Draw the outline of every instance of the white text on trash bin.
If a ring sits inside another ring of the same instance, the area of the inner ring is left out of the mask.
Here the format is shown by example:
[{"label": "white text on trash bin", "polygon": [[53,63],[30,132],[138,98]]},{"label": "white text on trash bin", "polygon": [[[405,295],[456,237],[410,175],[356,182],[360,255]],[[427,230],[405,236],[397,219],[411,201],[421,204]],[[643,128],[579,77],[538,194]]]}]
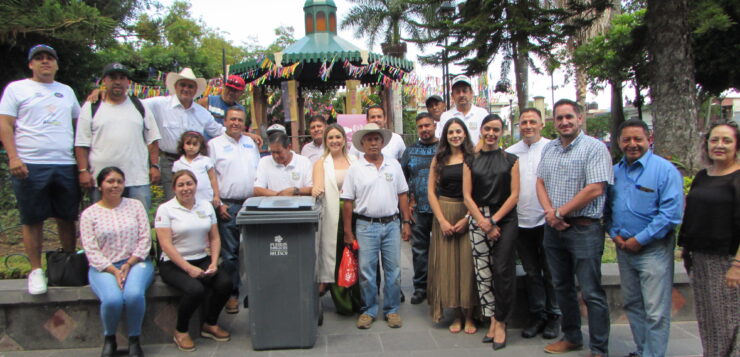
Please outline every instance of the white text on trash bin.
[{"label": "white text on trash bin", "polygon": [[284,242],[284,238],[280,235],[274,236],[274,241],[270,243],[270,256],[288,256],[288,243]]}]

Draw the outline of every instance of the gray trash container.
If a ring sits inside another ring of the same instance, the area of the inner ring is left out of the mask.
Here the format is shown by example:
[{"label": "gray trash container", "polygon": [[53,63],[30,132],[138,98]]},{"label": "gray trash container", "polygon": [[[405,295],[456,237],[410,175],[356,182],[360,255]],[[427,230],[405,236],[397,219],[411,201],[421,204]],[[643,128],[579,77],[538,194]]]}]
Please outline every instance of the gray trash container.
[{"label": "gray trash container", "polygon": [[316,242],[320,219],[320,205],[312,196],[292,197],[254,197],[246,200],[236,219],[241,228],[243,240],[241,255],[244,259],[247,273],[246,285],[249,302],[250,330],[252,345],[255,350],[291,348],[311,348],[315,344],[320,312],[315,270],[316,262]]}]

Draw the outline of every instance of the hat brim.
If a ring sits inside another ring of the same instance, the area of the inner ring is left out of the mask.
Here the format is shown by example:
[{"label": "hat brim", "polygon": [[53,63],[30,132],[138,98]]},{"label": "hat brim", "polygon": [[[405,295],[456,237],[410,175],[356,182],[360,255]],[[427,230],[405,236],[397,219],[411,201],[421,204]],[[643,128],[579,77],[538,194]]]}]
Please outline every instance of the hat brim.
[{"label": "hat brim", "polygon": [[392,137],[392,132],[387,129],[379,128],[381,129],[362,129],[353,133],[352,136],[352,145],[360,152],[364,153],[364,149],[361,142],[362,138],[366,135],[370,133],[380,133],[383,138],[383,145],[381,149],[388,145]]},{"label": "hat brim", "polygon": [[174,72],[169,72],[166,78],[166,85],[167,89],[171,95],[175,95],[175,85],[178,81],[183,79],[192,81],[196,82],[197,87],[196,91],[195,98],[200,97],[206,89],[207,83],[204,78],[191,78],[183,76],[178,73]]}]

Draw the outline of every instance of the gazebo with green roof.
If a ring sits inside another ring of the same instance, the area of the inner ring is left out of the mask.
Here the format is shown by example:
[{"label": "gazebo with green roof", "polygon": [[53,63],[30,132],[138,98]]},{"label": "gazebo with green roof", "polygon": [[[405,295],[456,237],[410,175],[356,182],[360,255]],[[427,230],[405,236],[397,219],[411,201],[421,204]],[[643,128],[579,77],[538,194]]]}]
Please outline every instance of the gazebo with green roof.
[{"label": "gazebo with green roof", "polygon": [[[266,100],[264,93],[264,86],[282,87],[284,101],[287,116],[299,125],[293,125],[294,147],[297,147],[297,135],[304,127],[301,89],[326,89],[343,87],[347,88],[347,101],[345,107],[348,114],[361,114],[360,98],[357,91],[360,84],[388,84],[382,78],[399,79],[399,73],[413,71],[413,63],[404,59],[376,54],[363,50],[337,35],[336,5],[333,0],[306,0],[304,7],[305,29],[306,35],[282,51],[266,55],[266,59],[252,59],[230,66],[229,73],[242,76],[248,83],[255,83],[252,90],[253,99],[252,122],[257,123],[266,116]],[[384,101],[388,115],[388,124],[393,122],[392,112]],[[283,76],[274,74],[287,69],[291,69],[288,75]]]}]

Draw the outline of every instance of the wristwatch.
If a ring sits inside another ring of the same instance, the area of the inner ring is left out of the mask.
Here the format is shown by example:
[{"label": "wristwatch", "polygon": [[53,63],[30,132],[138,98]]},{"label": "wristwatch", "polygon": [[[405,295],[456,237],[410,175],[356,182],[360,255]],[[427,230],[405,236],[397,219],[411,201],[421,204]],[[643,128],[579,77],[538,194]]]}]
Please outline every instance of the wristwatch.
[{"label": "wristwatch", "polygon": [[78,173],[89,172],[88,169],[79,169],[78,171],[80,172]]},{"label": "wristwatch", "polygon": [[299,188],[295,187],[293,189],[293,195],[297,196],[298,194],[299,196],[300,192]]},{"label": "wristwatch", "polygon": [[559,210],[560,209],[556,209],[554,214],[555,218],[560,219],[558,220],[563,220],[563,215],[562,217],[559,211]]},{"label": "wristwatch", "polygon": [[414,223],[410,220],[403,220],[402,222],[403,224],[407,224],[411,225]]},{"label": "wristwatch", "polygon": [[159,170],[160,170],[160,166],[157,164],[152,163],[151,165],[150,163],[150,168],[155,168]]},{"label": "wristwatch", "polygon": [[493,226],[497,226],[497,224],[495,220],[494,221],[493,217],[490,217],[489,219],[492,225]]}]

